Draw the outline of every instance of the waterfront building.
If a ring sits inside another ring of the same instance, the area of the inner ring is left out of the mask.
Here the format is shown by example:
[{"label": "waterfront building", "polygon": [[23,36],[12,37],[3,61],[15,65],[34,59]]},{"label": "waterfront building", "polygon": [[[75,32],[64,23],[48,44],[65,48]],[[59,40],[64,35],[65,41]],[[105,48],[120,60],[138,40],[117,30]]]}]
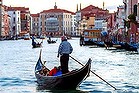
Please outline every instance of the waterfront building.
[{"label": "waterfront building", "polygon": [[76,23],[77,25],[76,16],[76,15],[71,15],[71,36],[77,36]]},{"label": "waterfront building", "polygon": [[39,28],[40,26],[39,31],[42,33],[44,33],[49,36],[49,35],[54,36],[69,35],[71,36],[72,30],[72,28],[71,30],[73,23],[72,25],[72,21],[75,21],[71,19],[74,19],[72,15],[74,15],[76,14],[72,12],[67,10],[57,8],[56,3],[55,4],[54,9],[44,10],[39,14],[39,19],[40,17],[39,24]]},{"label": "waterfront building", "polygon": [[[88,29],[95,29],[100,31],[100,32],[104,30],[102,29],[108,30],[106,29],[107,27],[107,23],[106,21],[109,15],[109,11],[107,10],[105,10],[101,8],[96,7],[92,5],[90,5],[82,9],[81,8],[81,4],[80,7],[81,10],[78,10],[78,5],[77,8],[76,16],[78,25],[77,28],[78,32],[81,34],[83,30]],[[104,8],[104,4],[103,2],[103,6]]]},{"label": "waterfront building", "polygon": [[12,31],[17,33],[15,34],[18,36],[23,36],[25,34],[30,33],[30,30],[31,26],[30,28],[31,22],[30,13],[29,8],[21,7],[10,7],[12,6],[8,7],[7,11],[8,11],[10,16],[12,16],[12,21],[13,19],[12,23],[13,21],[14,25],[12,28]]},{"label": "waterfront building", "polygon": [[79,28],[78,28],[80,31],[80,33],[83,33],[84,30],[87,29],[87,21],[85,16],[81,19],[83,20],[80,20],[79,24]]},{"label": "waterfront building", "polygon": [[137,20],[139,23],[139,2],[137,5]]},{"label": "waterfront building", "polygon": [[[4,10],[3,13],[3,27],[4,30],[3,33],[4,31],[3,36],[5,39],[10,39],[11,37],[11,26],[10,22],[11,20],[10,16],[9,16],[7,11]],[[7,6],[3,6],[5,10],[7,7]]]},{"label": "waterfront building", "polygon": [[125,13],[124,6],[123,5],[119,5],[121,6],[117,7],[116,20],[116,22],[114,30],[116,30],[115,33],[117,34],[116,39],[117,37],[117,41],[125,41],[125,36],[127,31],[126,30],[124,26],[125,24],[124,25]]},{"label": "waterfront building", "polygon": [[[94,28],[95,29],[102,31],[103,29],[103,23],[106,21],[103,19],[97,19],[96,17],[95,21],[94,25],[95,23]],[[106,25],[106,27],[107,27],[107,26]]]},{"label": "waterfront building", "polygon": [[3,0],[0,0],[0,41],[2,37],[2,31],[3,33],[2,28],[2,14],[3,6],[2,8],[3,2]]},{"label": "waterfront building", "polygon": [[11,37],[16,38],[17,38],[17,35],[18,37],[20,32],[21,34],[21,24],[20,15],[20,11],[18,10],[8,10],[8,15],[10,16],[10,20],[11,34],[10,32],[11,36]]},{"label": "waterfront building", "polygon": [[1,16],[2,14],[1,19],[1,32],[0,30],[1,35],[1,39],[7,39],[5,38],[9,37],[10,29],[10,19],[8,14],[6,10],[5,12],[6,6],[2,5],[1,6],[1,14],[2,12]]},{"label": "waterfront building", "polygon": [[32,22],[31,29],[32,27],[31,31],[31,35],[40,36],[41,33],[39,31],[39,13],[37,14],[31,14],[31,16],[32,20],[31,18]]},{"label": "waterfront building", "polygon": [[95,24],[94,22],[95,20],[95,16],[91,14],[83,16],[82,20],[79,21],[80,26],[79,24],[80,34],[82,34],[85,29],[93,29]]},{"label": "waterfront building", "polygon": [[[125,23],[128,23],[129,24],[128,28],[126,25],[125,29],[127,32],[127,40],[126,38],[127,42],[132,43],[130,42],[134,43],[133,42],[135,43],[138,42],[138,36],[139,38],[138,33],[139,35],[138,28],[138,24],[137,26],[138,22],[138,6],[137,8],[138,4],[138,0],[123,0],[125,13]],[[131,16],[136,18],[132,20],[132,18],[130,19],[128,18],[130,16],[131,18]]]},{"label": "waterfront building", "polygon": [[5,11],[7,7],[8,6],[4,6],[2,3],[4,2],[1,0],[0,3],[1,1],[0,8],[0,14],[1,12],[0,19],[0,40],[2,40],[8,38],[10,33],[10,18],[7,12],[8,11]]},{"label": "waterfront building", "polygon": [[4,23],[4,18],[5,8],[4,10],[5,7],[3,5],[3,0],[0,0],[0,39],[3,39],[5,36]]},{"label": "waterfront building", "polygon": [[134,12],[134,5],[138,5],[138,0],[123,0],[123,2],[125,6],[125,14],[126,18],[131,14],[135,13]]}]

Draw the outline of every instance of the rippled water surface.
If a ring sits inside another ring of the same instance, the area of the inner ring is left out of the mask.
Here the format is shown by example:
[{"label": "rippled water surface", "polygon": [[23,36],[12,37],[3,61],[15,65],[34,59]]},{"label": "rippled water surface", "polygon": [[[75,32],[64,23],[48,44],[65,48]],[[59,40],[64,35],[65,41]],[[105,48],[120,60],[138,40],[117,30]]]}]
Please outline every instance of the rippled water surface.
[{"label": "rippled water surface", "polygon": [[[57,52],[58,46],[60,43],[60,39],[57,40],[57,43],[53,44],[48,44],[46,40],[47,39],[43,40],[43,46],[42,48],[38,48],[32,49],[31,42],[31,40],[22,40],[4,41],[0,41],[0,93],[139,93],[139,54],[134,52],[128,52],[123,50],[119,50],[111,49],[107,50],[104,48],[102,48],[94,46],[79,46],[79,40],[78,38],[74,38],[70,40],[68,40],[72,45],[74,49],[73,53],[70,55],[73,57],[83,64],[85,64],[90,57],[92,60],[91,71],[92,71],[98,75],[98,76],[97,76],[90,72],[90,76],[84,81],[81,84],[77,90],[43,90],[39,89],[37,85],[36,80],[34,73],[34,68],[39,56],[40,49],[42,49],[42,60],[46,61],[46,66],[52,69],[54,65],[55,66],[59,65],[59,60],[57,57]],[[70,58],[69,65],[69,70],[81,68],[81,65]],[[98,77],[99,75],[102,79],[98,78]],[[112,87],[114,87],[118,90],[113,90],[115,89]],[[102,81],[103,78],[106,82]],[[52,38],[55,40],[58,38]],[[105,83],[108,82],[109,84]],[[108,85],[111,84],[112,86]]]}]

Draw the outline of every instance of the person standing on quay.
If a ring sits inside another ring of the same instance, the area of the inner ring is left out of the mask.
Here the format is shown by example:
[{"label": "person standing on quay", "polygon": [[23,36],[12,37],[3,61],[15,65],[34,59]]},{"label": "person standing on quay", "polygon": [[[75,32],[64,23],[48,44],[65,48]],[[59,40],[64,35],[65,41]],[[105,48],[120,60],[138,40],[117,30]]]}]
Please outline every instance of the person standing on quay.
[{"label": "person standing on quay", "polygon": [[72,46],[71,45],[67,40],[66,36],[62,36],[61,39],[62,42],[60,44],[58,49],[58,53],[57,57],[59,57],[60,54],[60,62],[61,66],[62,74],[64,74],[68,72],[69,72],[68,68],[69,54],[71,54],[73,50]]}]

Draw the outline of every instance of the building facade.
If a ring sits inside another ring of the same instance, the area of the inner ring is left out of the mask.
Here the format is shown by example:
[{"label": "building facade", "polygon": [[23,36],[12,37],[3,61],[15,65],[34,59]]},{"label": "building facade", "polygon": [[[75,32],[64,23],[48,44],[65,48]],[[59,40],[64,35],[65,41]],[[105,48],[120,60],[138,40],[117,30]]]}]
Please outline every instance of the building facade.
[{"label": "building facade", "polygon": [[0,41],[3,35],[1,34],[3,33],[2,26],[2,13],[3,9],[2,4],[3,6],[3,0],[0,0]]},{"label": "building facade", "polygon": [[134,5],[138,5],[138,0],[123,0],[123,2],[125,7],[124,11],[125,9],[125,16],[128,17],[128,15],[135,13],[134,12]]},{"label": "building facade", "polygon": [[21,32],[21,24],[20,15],[20,11],[16,10],[10,10],[9,9],[8,14],[10,17],[10,22],[11,32],[10,30],[11,37],[15,37],[19,36],[19,35]]},{"label": "building facade", "polygon": [[39,36],[40,35],[39,28],[39,13],[37,14],[31,14],[31,33],[30,31],[31,35],[35,35]]},{"label": "building facade", "polygon": [[3,26],[4,31],[3,36],[8,39],[9,38],[11,37],[10,32],[11,34],[11,30],[10,21],[11,20],[10,16],[9,16],[7,11],[4,11],[3,20],[4,25]]},{"label": "building facade", "polygon": [[77,7],[77,11],[78,10],[76,13],[77,23],[78,27],[77,25],[77,30],[80,36],[81,33],[82,35],[83,30],[88,29],[96,29],[100,31],[101,31],[105,28],[103,27],[104,21],[106,24],[106,21],[109,15],[109,11],[107,10],[102,9],[94,6],[92,5],[90,5],[86,7],[82,9],[81,10],[81,6],[79,11]]},{"label": "building facade", "polygon": [[72,21],[76,21],[74,20],[72,20],[74,16],[72,15],[75,15],[73,12],[62,9],[58,9],[55,3],[54,9],[44,10],[40,13],[39,18],[40,19],[39,22],[39,28],[40,26],[39,30],[41,34],[46,34],[44,35],[51,36],[49,35],[54,36],[68,35],[72,35],[72,27],[73,26],[74,29],[75,27],[73,25],[74,25]]},{"label": "building facade", "polygon": [[[30,28],[31,22],[31,18],[29,8],[21,7],[10,7],[12,6],[8,7],[7,11],[8,11],[10,16],[12,17],[12,22],[16,25],[12,27],[13,32],[19,36],[23,36],[25,34],[30,33],[30,30],[31,26]],[[16,31],[17,30],[19,31]]]}]

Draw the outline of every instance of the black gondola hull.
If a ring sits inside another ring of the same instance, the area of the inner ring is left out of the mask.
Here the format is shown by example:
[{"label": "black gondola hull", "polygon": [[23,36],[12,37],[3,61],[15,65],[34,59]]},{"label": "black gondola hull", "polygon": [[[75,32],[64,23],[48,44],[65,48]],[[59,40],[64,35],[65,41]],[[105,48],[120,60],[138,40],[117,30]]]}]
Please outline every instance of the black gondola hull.
[{"label": "black gondola hull", "polygon": [[70,89],[76,89],[82,82],[82,81],[88,77],[90,72],[91,64],[91,59],[89,59],[89,60],[85,66],[78,70],[75,70],[70,72],[66,74],[64,74],[61,76],[43,76],[41,75],[37,72],[35,72],[35,75],[37,79],[37,81],[39,85],[40,86],[46,89],[65,89],[63,90],[67,89],[65,90]]}]

